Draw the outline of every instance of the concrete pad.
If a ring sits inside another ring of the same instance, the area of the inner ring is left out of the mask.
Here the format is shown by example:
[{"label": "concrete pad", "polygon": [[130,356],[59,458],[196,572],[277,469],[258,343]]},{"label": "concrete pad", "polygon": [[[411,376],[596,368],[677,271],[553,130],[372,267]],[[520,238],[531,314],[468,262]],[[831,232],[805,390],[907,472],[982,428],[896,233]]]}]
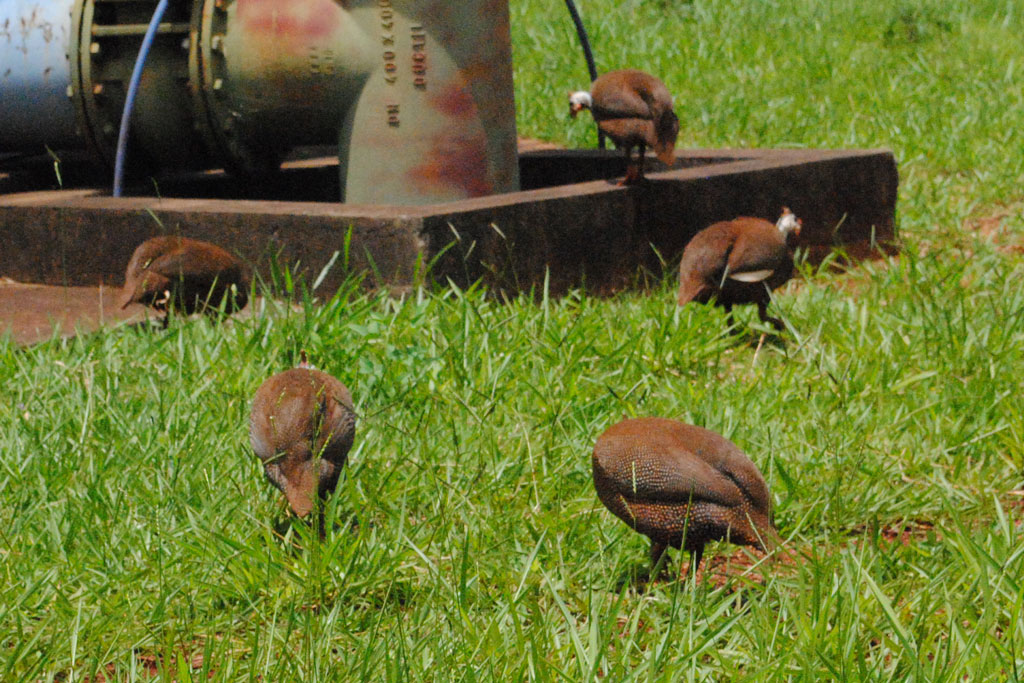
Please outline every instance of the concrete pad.
[{"label": "concrete pad", "polygon": [[[0,179],[0,227],[8,244],[0,252],[0,275],[32,283],[119,286],[133,248],[152,235],[174,233],[215,242],[242,256],[265,281],[276,266],[287,265],[311,282],[338,251],[340,255],[317,294],[325,295],[355,274],[369,286],[406,287],[428,277],[442,284],[450,280],[464,287],[480,279],[493,289],[512,293],[538,286],[547,279],[554,295],[579,285],[596,294],[608,294],[645,281],[638,273],[671,274],[688,239],[710,223],[746,214],[774,220],[784,204],[805,221],[800,242],[818,262],[838,245],[854,258],[875,254],[894,242],[898,177],[894,158],[888,150],[681,150],[671,170],[648,158],[648,184],[621,188],[613,182],[625,172],[622,154],[613,150],[539,150],[519,155],[524,191],[429,206],[363,206],[333,202],[338,176],[336,159],[306,160],[261,183],[211,172],[170,177],[151,186],[133,188],[137,196],[114,199],[101,190],[80,186],[70,190],[27,192],[24,179]],[[89,173],[76,175],[87,186]]]},{"label": "concrete pad", "polygon": [[138,322],[146,319],[146,308],[133,304],[123,311],[115,303],[118,290],[103,286],[95,287],[70,287],[20,283],[5,279],[0,282],[0,338],[8,334],[17,345],[29,345],[50,339],[56,334],[63,338],[94,331],[105,325]]}]

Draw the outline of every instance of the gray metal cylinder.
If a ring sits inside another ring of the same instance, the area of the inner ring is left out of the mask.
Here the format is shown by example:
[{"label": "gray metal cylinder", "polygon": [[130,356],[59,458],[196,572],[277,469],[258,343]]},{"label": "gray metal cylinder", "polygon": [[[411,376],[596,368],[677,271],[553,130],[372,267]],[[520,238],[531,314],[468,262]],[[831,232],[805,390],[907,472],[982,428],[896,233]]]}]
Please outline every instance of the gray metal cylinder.
[{"label": "gray metal cylinder", "polygon": [[[272,174],[292,148],[305,145],[338,144],[342,201],[385,204],[423,204],[518,190],[518,176],[508,0],[181,0],[172,3],[158,28],[133,111],[129,160],[138,174],[155,175],[166,169],[223,167],[244,177]],[[92,158],[112,165],[128,80],[157,0],[0,0],[0,152],[86,150]]]},{"label": "gray metal cylinder", "polygon": [[84,145],[77,128],[70,60],[68,56],[72,42],[72,14],[73,0],[0,0],[0,151],[43,151],[46,146],[55,149],[79,148]]}]

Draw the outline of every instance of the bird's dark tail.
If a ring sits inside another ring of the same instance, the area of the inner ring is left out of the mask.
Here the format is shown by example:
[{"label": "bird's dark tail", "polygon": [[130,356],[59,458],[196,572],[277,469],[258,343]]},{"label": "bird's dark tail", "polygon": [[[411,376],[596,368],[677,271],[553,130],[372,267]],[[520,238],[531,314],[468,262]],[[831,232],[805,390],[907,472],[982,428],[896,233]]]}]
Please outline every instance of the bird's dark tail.
[{"label": "bird's dark tail", "polygon": [[674,150],[679,131],[679,120],[673,109],[666,109],[658,118],[656,125],[656,137],[657,143],[654,147],[657,157],[664,165],[671,166],[676,158]]}]

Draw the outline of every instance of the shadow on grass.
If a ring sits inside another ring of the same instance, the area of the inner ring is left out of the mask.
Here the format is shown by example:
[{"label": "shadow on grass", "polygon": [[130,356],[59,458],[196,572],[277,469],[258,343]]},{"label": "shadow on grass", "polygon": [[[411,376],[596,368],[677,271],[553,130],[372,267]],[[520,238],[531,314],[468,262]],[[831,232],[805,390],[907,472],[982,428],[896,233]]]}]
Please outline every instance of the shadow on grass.
[{"label": "shadow on grass", "polygon": [[[276,518],[273,524],[273,537],[281,543],[288,543],[291,547],[294,554],[302,551],[304,540],[317,538],[321,543],[332,540],[336,534],[344,533],[357,537],[360,532],[361,526],[358,517],[354,514],[346,518],[336,519],[330,522],[329,527],[331,538],[328,538],[328,525],[323,515],[319,517],[318,524],[312,516],[301,518],[286,512]],[[366,526],[369,530],[375,526],[370,521]],[[317,533],[314,537],[314,524],[318,526]]]},{"label": "shadow on grass", "polygon": [[644,593],[657,583],[677,584],[683,589],[723,590],[736,595],[743,604],[754,596],[756,591],[765,585],[772,573],[786,572],[794,566],[794,559],[783,552],[770,559],[762,552],[743,547],[738,547],[729,552],[719,552],[707,555],[694,576],[690,569],[690,558],[686,555],[667,561],[660,562],[655,575],[651,577],[651,569],[648,563],[637,564],[630,567],[617,578],[614,585],[617,593],[628,586],[640,593]]}]

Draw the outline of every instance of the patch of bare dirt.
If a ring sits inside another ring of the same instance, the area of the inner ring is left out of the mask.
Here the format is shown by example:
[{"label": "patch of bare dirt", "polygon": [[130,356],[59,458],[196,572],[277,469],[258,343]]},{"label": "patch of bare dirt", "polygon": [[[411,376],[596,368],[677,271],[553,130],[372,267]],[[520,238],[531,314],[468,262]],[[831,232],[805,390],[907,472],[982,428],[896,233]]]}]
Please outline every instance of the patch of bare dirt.
[{"label": "patch of bare dirt", "polygon": [[[176,671],[177,667],[176,661],[165,663],[160,655],[139,652],[136,656],[136,671],[141,680],[156,678],[160,676],[161,671]],[[110,662],[93,678],[83,678],[84,683],[113,683],[121,679],[117,678],[117,666]],[[202,668],[204,663],[204,655],[200,653],[188,656],[189,666],[194,673]],[[212,669],[208,675],[211,679],[215,673]],[[66,681],[66,677],[59,679]]]},{"label": "patch of bare dirt", "polygon": [[[795,566],[795,557],[783,548],[770,556],[759,550],[746,547],[738,547],[729,552],[706,556],[697,571],[696,580],[697,584],[720,589],[731,585],[736,588],[751,584],[763,585],[766,576],[786,568]],[[687,560],[681,567],[680,580],[688,580],[690,572],[690,564]]]},{"label": "patch of bare dirt", "polygon": [[1001,498],[1001,503],[1004,509],[1008,510],[1013,515],[1017,516],[1014,526],[1019,529],[1024,526],[1024,489],[1007,491]]},{"label": "patch of bare dirt", "polygon": [[123,311],[117,303],[119,288],[102,287],[65,287],[18,283],[5,277],[0,282],[0,335],[10,333],[14,342],[20,345],[34,344],[48,339],[58,332],[63,336],[71,336],[80,332],[91,332],[105,325],[142,321],[146,319],[145,308],[139,305],[132,305]]},{"label": "patch of bare dirt", "polygon": [[1024,233],[1009,227],[1008,223],[1011,219],[1018,218],[1024,213],[1024,202],[1018,202],[1007,206],[998,207],[993,213],[984,216],[968,218],[964,224],[964,231],[978,238],[991,243],[1001,252],[1013,254],[1024,254]]},{"label": "patch of bare dirt", "polygon": [[940,540],[942,535],[935,531],[934,523],[928,520],[920,519],[912,519],[880,525],[868,524],[857,525],[849,531],[847,535],[860,537],[869,536],[877,536],[880,545],[898,545],[906,546],[929,539]]},{"label": "patch of bare dirt", "polygon": [[1024,489],[1007,491],[1003,499],[1003,503],[1005,507],[1016,510],[1019,512],[1024,513]]},{"label": "patch of bare dirt", "polygon": [[630,625],[632,620],[629,616],[618,616],[617,621],[618,632],[619,636],[625,638],[642,632],[649,633],[652,629],[642,618],[638,619],[635,626]]},{"label": "patch of bare dirt", "polygon": [[[842,249],[846,252],[845,256],[837,258],[824,268],[812,272],[807,279],[797,273],[778,293],[795,293],[808,286],[827,287],[836,289],[845,294],[855,296],[867,290],[871,284],[871,276],[861,267],[863,263],[870,261],[875,270],[886,270],[893,261],[888,257],[898,255],[905,245],[893,243],[872,246],[843,245]],[[817,259],[818,263],[828,255],[824,254]]]}]

